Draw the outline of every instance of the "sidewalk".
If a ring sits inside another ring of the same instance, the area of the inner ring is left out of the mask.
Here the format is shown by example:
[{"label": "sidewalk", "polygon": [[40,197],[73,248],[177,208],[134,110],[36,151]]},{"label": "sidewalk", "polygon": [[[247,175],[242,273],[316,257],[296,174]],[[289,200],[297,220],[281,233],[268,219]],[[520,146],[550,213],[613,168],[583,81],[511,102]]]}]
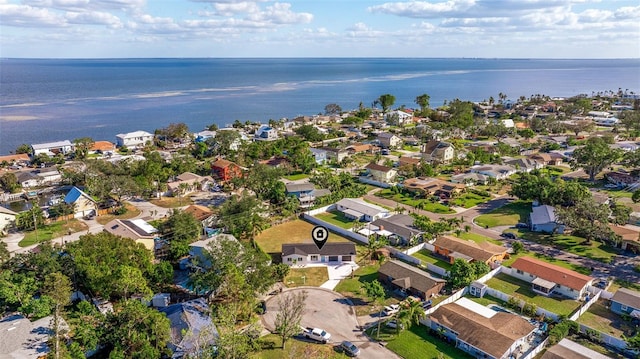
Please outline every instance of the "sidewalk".
[{"label": "sidewalk", "polygon": [[[76,232],[72,234],[50,239],[53,244],[57,244],[73,242],[79,240],[82,235],[99,233],[102,232],[104,227],[94,220],[81,220],[89,226],[88,230]],[[24,238],[24,233],[12,233],[2,240],[7,243],[8,251],[13,254],[21,253],[25,253],[30,251],[38,246],[37,244],[25,247],[21,247],[17,244]]]}]

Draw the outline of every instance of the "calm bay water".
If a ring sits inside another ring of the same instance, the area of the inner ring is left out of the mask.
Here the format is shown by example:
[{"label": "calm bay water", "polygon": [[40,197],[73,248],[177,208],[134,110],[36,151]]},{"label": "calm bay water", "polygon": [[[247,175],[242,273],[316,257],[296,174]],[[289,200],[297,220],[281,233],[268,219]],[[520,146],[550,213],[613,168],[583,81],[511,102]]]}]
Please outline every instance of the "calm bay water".
[{"label": "calm bay water", "polygon": [[344,109],[355,109],[361,101],[368,106],[381,94],[390,93],[396,97],[396,106],[415,107],[414,98],[424,93],[430,94],[432,106],[442,105],[443,101],[458,98],[465,100],[480,101],[504,92],[510,99],[537,94],[565,96],[619,89],[640,92],[640,59],[622,60],[529,60],[507,59],[350,59],[106,59],[96,60],[0,59],[0,154],[9,153],[22,143],[40,143],[88,136],[98,140],[115,141],[115,134],[139,130],[152,131],[173,122],[185,122],[193,132],[213,123],[223,126],[237,120],[266,122],[271,119],[321,113],[327,103],[337,103]]}]

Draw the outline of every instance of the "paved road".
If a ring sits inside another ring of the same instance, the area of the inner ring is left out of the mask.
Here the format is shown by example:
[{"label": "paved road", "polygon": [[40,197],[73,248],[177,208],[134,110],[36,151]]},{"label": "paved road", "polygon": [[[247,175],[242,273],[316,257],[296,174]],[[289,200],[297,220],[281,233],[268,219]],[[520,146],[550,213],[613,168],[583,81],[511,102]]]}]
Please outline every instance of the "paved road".
[{"label": "paved road", "polygon": [[360,358],[369,359],[399,359],[399,356],[365,336],[359,328],[359,324],[354,309],[349,301],[338,293],[329,290],[313,287],[287,289],[281,293],[266,299],[267,311],[262,318],[262,322],[268,330],[273,330],[278,307],[278,296],[306,290],[308,294],[305,311],[300,325],[307,327],[317,327],[325,330],[332,335],[330,345],[336,345],[345,340],[349,340],[361,349]]}]

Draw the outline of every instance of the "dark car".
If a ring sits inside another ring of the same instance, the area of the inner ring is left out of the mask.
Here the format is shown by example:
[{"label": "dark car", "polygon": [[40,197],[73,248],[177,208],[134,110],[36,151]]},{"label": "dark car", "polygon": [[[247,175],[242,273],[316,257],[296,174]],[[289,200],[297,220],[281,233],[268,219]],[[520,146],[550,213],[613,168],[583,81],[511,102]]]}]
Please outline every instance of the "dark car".
[{"label": "dark car", "polygon": [[511,239],[515,239],[517,238],[515,234],[511,232],[504,232],[506,233],[502,233],[501,236],[505,238]]},{"label": "dark car", "polygon": [[357,346],[352,343],[348,341],[344,341],[337,347],[338,351],[344,352],[347,356],[354,357],[358,356],[360,354],[360,350]]}]

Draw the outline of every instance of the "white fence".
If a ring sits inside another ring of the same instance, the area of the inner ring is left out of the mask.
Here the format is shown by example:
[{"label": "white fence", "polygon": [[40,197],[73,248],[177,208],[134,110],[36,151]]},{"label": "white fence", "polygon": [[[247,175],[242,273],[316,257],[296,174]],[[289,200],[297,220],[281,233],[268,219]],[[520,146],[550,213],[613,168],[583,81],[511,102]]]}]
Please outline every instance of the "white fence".
[{"label": "white fence", "polygon": [[435,273],[443,277],[448,277],[450,272],[440,267],[430,263],[426,263],[426,266],[425,266],[427,270]]},{"label": "white fence", "polygon": [[420,260],[397,249],[393,247],[389,246],[385,246],[385,248],[389,250],[391,254],[392,257],[395,257],[412,264],[417,265],[421,264]]},{"label": "white fence", "polygon": [[569,319],[575,321],[591,307],[601,296],[603,292],[604,291],[599,291],[587,302],[582,305],[579,309],[578,311],[577,311],[569,317]]},{"label": "white fence", "polygon": [[373,185],[379,187],[385,188],[389,188],[392,187],[392,184],[376,181],[369,178],[360,176],[359,179],[360,182]]},{"label": "white fence", "polygon": [[[580,332],[588,335],[589,337],[591,332],[591,337],[596,336],[594,339],[599,342],[603,344],[615,347],[622,350],[626,350],[626,342],[622,339],[614,337],[591,328],[583,324],[579,324],[580,326]],[[589,331],[590,333],[586,332]]]},{"label": "white fence", "polygon": [[331,204],[323,207],[311,210],[305,212],[305,214],[312,216],[314,216],[318,214],[330,211],[336,208],[336,206],[335,204]]},{"label": "white fence", "polygon": [[421,250],[425,247],[425,243],[421,243],[421,244],[415,246],[407,249],[403,252],[409,255],[411,255]]},{"label": "white fence", "polygon": [[502,272],[504,267],[500,266],[499,266],[488,273],[481,277],[476,280],[477,282],[484,283],[495,276],[496,275]]},{"label": "white fence", "polygon": [[425,311],[426,316],[422,318],[420,322],[424,325],[428,325],[429,322],[425,322],[424,319],[434,312],[441,306],[454,302],[459,299],[463,296],[468,292],[468,287],[464,287],[464,288],[456,292],[446,299],[429,309]]},{"label": "white fence", "polygon": [[[486,291],[484,295],[489,295],[507,303],[512,296],[497,290],[489,287]],[[550,318],[555,321],[559,320],[558,319],[558,314],[551,312],[537,306],[536,315],[544,315],[545,318]],[[515,297],[518,301],[521,307],[524,305],[524,301],[516,297]]]},{"label": "white fence", "polygon": [[361,235],[351,231],[334,225],[321,220],[305,213],[302,217],[305,220],[309,222],[317,225],[321,225],[325,227],[331,231],[353,240],[362,244],[366,245],[369,243],[367,237]]},{"label": "white fence", "polygon": [[530,359],[534,358],[538,354],[545,349],[549,339],[547,338],[546,338],[536,347],[526,355],[518,359]]}]

